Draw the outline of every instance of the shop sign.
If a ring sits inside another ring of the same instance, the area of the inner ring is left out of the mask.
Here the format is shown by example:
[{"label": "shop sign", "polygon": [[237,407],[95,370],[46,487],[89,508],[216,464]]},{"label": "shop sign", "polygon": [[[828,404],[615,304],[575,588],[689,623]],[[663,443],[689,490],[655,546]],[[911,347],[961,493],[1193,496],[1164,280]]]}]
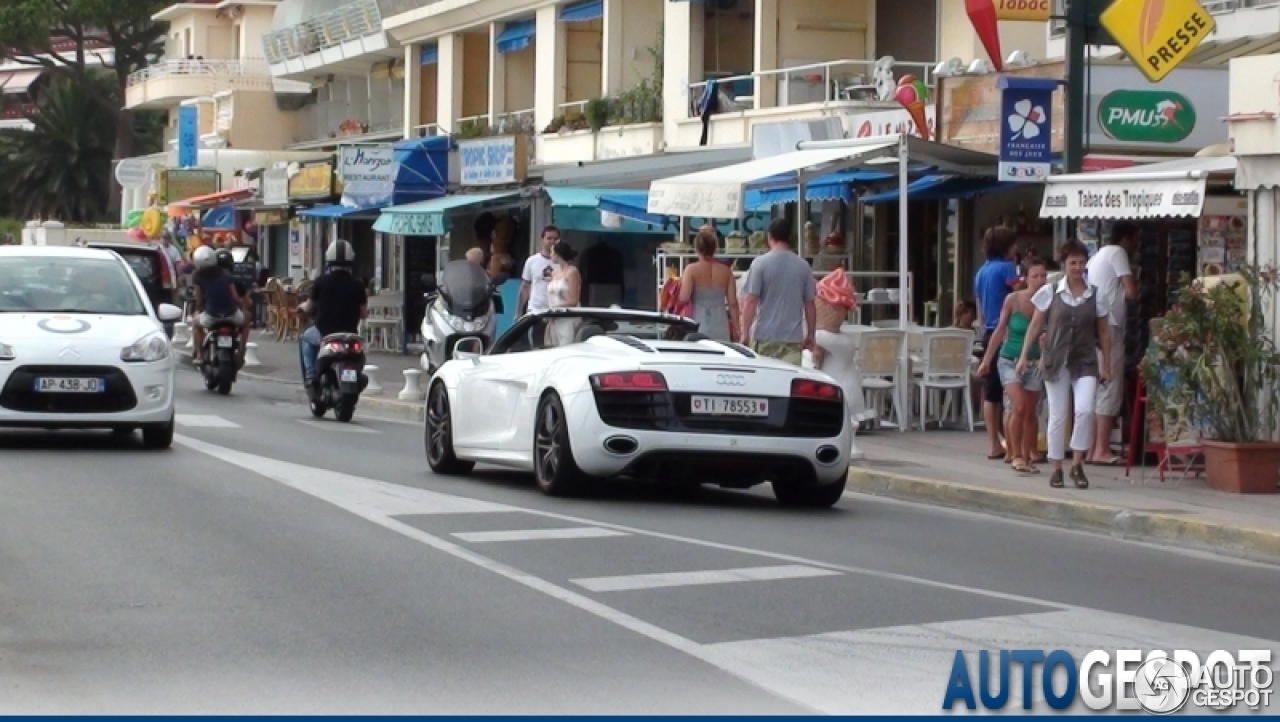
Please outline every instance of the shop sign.
[{"label": "shop sign", "polygon": [[372,145],[341,146],[340,150],[339,171],[339,180],[341,184],[360,183],[394,184],[400,165],[395,161],[393,148],[390,144]]},{"label": "shop sign", "polygon": [[1100,22],[1143,74],[1153,83],[1160,81],[1185,60],[1216,27],[1215,21],[1197,0],[1116,0],[1099,17]]},{"label": "shop sign", "polygon": [[1156,143],[1177,143],[1187,138],[1195,128],[1196,114],[1192,103],[1184,96],[1176,92],[1143,90],[1119,90],[1106,95],[1098,106],[1098,123],[1107,136],[1118,141]]},{"label": "shop sign", "polygon": [[[909,111],[902,109],[884,111],[848,116],[845,122],[845,128],[853,137],[862,138],[891,135],[909,135],[924,136],[916,125]],[[926,123],[930,126],[927,130],[929,138],[937,138],[936,119],[936,105],[932,103],[925,105]]]},{"label": "shop sign", "polygon": [[1000,79],[999,86],[1002,92],[1002,106],[998,177],[1008,182],[1043,182],[1050,174],[1052,158],[1052,95],[1058,84],[1054,80],[1014,78],[1006,76]]},{"label": "shop sign", "polygon": [[328,162],[320,164],[304,165],[288,182],[288,198],[295,199],[329,198],[333,192],[333,172],[332,165]]},{"label": "shop sign", "polygon": [[528,162],[527,137],[520,135],[463,141],[458,143],[458,152],[460,164],[460,184],[464,186],[480,186],[514,184],[525,180]]},{"label": "shop sign", "polygon": [[270,168],[263,172],[261,183],[262,193],[262,203],[266,205],[288,205],[290,190],[289,177],[285,168]]},{"label": "shop sign", "polygon": [[995,0],[995,17],[1002,21],[1019,21],[1046,22],[1051,19],[1052,9],[1052,0]]},{"label": "shop sign", "polygon": [[253,219],[254,223],[259,226],[276,225],[286,224],[289,220],[287,211],[283,209],[254,210]]},{"label": "shop sign", "polygon": [[384,232],[394,235],[415,236],[440,236],[445,234],[443,214],[438,213],[394,213],[385,215],[391,219]]},{"label": "shop sign", "polygon": [[1125,182],[1100,180],[1046,184],[1040,218],[1075,218],[1138,219],[1172,217],[1199,217],[1205,200],[1205,181],[1201,179],[1177,179]]},{"label": "shop sign", "polygon": [[183,168],[189,168],[198,164],[198,144],[199,126],[198,108],[193,105],[183,105],[178,108],[177,137],[178,167]]},{"label": "shop sign", "polygon": [[159,203],[165,204],[219,192],[219,174],[215,169],[170,169],[161,170],[158,177],[157,194]]}]

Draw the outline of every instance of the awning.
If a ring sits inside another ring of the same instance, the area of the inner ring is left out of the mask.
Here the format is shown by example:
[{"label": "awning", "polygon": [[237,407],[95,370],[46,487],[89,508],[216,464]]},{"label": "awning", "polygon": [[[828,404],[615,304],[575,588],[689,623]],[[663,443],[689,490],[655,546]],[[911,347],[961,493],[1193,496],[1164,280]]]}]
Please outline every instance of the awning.
[{"label": "awning", "polygon": [[420,65],[426,66],[438,63],[438,43],[432,43],[422,46],[420,53]]},{"label": "awning", "polygon": [[168,205],[167,210],[170,216],[181,217],[193,210],[199,210],[226,204],[232,204],[254,197],[254,191],[250,189],[232,189],[173,202]]},{"label": "awning", "polygon": [[28,70],[21,70],[0,74],[0,90],[5,94],[15,95],[25,93],[32,84],[44,73],[44,69],[32,69]]},{"label": "awning", "polygon": [[746,192],[754,186],[768,185],[778,180],[776,176],[787,175],[788,179],[777,181],[789,185],[798,183],[793,174],[813,174],[814,178],[861,164],[870,159],[897,153],[898,140],[869,142],[865,144],[796,151],[658,181],[651,184],[647,211],[652,213],[713,218],[739,218],[746,209]]},{"label": "awning", "polygon": [[1234,181],[1235,188],[1239,190],[1255,190],[1270,189],[1280,187],[1280,157],[1273,155],[1263,155],[1259,156],[1246,156],[1237,158],[1239,163]]},{"label": "awning", "polygon": [[[852,202],[853,194],[852,185],[858,183],[876,183],[894,179],[897,175],[880,171],[854,170],[835,173],[816,179],[806,186],[806,198],[811,201],[830,201],[841,200],[847,203]],[[798,186],[790,186],[747,192],[747,208],[752,209],[767,206],[783,205],[797,202]],[[780,177],[781,182],[791,182],[790,178]]]},{"label": "awning", "polygon": [[522,195],[518,190],[509,192],[482,194],[460,194],[442,197],[422,202],[384,208],[373,227],[375,231],[400,235],[413,235],[436,236],[442,235],[450,230],[445,213],[461,208],[509,201]]},{"label": "awning", "polygon": [[[666,228],[673,222],[677,224],[679,219],[655,215],[656,221],[637,219],[628,214],[616,213],[622,218],[606,218],[601,205],[603,196],[612,195],[624,195],[632,192],[624,190],[557,186],[543,188],[551,203],[552,222],[563,229],[593,233],[619,234],[636,233],[640,234],[667,233]],[[645,201],[642,197],[639,201],[641,212]]]},{"label": "awning", "polygon": [[549,186],[544,189],[554,207],[582,209],[597,209],[602,196],[606,195],[628,193],[622,190],[553,186]]},{"label": "awning", "polygon": [[1234,176],[1237,166],[1236,158],[1229,156],[1209,156],[1188,158],[1130,168],[1053,176],[1047,179],[1040,215],[1044,218],[1136,219],[1178,217],[1198,217],[1202,211],[1208,178],[1216,175],[1225,179]]},{"label": "awning", "polygon": [[533,20],[513,23],[509,23],[497,39],[496,48],[499,53],[505,53],[523,50],[529,47],[536,33],[536,24]]},{"label": "awning", "polygon": [[604,13],[603,0],[585,0],[562,8],[558,19],[562,22],[585,22],[602,18]]},{"label": "awning", "polygon": [[201,228],[211,230],[226,230],[228,231],[236,229],[236,207],[229,205],[220,205],[206,211],[201,221]]},{"label": "awning", "polygon": [[315,207],[298,211],[296,215],[312,219],[338,219],[361,215],[374,216],[381,210],[383,206],[354,206],[342,204],[334,204]]},{"label": "awning", "polygon": [[[912,182],[908,187],[908,199],[912,201],[946,200],[956,198],[972,198],[983,194],[1025,186],[1025,184],[1002,182],[987,178],[968,178],[943,175],[929,175]],[[899,195],[898,188],[860,197],[860,201],[866,205],[898,201]]]},{"label": "awning", "polygon": [[608,193],[600,196],[598,206],[599,211],[612,213],[633,220],[653,225],[667,225],[671,220],[671,216],[656,214],[652,214],[647,211],[648,203],[648,193],[644,191],[622,191]]}]

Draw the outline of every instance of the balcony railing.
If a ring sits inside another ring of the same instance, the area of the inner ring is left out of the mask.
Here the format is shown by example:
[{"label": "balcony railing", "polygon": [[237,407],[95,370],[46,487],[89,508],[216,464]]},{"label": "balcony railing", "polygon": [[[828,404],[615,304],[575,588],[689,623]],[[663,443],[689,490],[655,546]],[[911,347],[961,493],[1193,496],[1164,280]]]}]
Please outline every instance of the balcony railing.
[{"label": "balcony railing", "polygon": [[357,1],[306,20],[299,24],[270,33],[263,37],[264,50],[268,61],[273,64],[299,58],[329,48],[339,46],[348,41],[381,33],[382,15],[375,0],[355,0]]},{"label": "balcony railing", "polygon": [[261,59],[247,60],[164,60],[130,74],[127,79],[127,86],[132,87],[143,84],[153,79],[168,78],[228,78],[226,77],[263,79],[267,88],[271,88],[271,76],[266,61]]},{"label": "balcony railing", "polygon": [[1202,0],[1201,4],[1204,9],[1211,13],[1221,13],[1233,11],[1239,9],[1273,6],[1280,4],[1280,0]]},{"label": "balcony railing", "polygon": [[[842,101],[880,101],[875,75],[877,60],[840,60],[780,69],[757,71],[748,75],[732,76],[714,79],[720,89],[725,89],[729,97],[747,110],[754,108],[755,97],[763,83],[777,83],[777,100],[763,107],[787,107],[806,104]],[[913,62],[894,62],[894,79],[904,73],[913,73],[930,87],[934,85],[933,64]],[[699,103],[710,80],[689,84],[689,117],[697,117]]]}]

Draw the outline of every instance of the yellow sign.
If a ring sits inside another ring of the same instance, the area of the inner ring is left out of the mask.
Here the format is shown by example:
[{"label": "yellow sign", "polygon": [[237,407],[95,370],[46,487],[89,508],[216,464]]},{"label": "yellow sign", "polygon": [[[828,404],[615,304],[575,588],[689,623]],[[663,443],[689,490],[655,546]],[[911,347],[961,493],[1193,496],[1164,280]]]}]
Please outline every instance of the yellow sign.
[{"label": "yellow sign", "polygon": [[289,199],[302,199],[329,198],[333,193],[333,166],[328,163],[303,166],[296,175],[289,179],[288,188]]},{"label": "yellow sign", "polygon": [[1117,0],[1100,15],[1100,22],[1150,82],[1159,82],[1187,58],[1191,53],[1216,27],[1211,15],[1195,0]]},{"label": "yellow sign", "polygon": [[271,225],[280,225],[288,223],[289,219],[288,212],[282,209],[268,209],[254,211],[253,219],[255,224],[260,226]]},{"label": "yellow sign", "polygon": [[995,0],[996,19],[1003,21],[1021,21],[1046,22],[1051,19],[1052,11],[1052,0]]},{"label": "yellow sign", "polygon": [[157,202],[162,205],[218,192],[219,176],[216,170],[200,169],[164,169],[158,175]]}]

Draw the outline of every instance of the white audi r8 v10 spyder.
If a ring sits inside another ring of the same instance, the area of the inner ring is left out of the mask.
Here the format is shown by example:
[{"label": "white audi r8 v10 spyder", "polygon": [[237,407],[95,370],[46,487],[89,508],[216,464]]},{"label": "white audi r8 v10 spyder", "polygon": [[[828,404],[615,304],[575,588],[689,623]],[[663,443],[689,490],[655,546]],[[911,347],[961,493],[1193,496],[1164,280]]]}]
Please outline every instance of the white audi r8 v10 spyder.
[{"label": "white audi r8 v10 spyder", "polygon": [[76,247],[0,246],[0,426],[57,429],[108,429],[125,434],[141,428],[145,447],[169,448],[174,434],[174,400],[175,360],[163,323],[178,320],[182,312],[171,304],[153,308],[139,279],[123,258],[111,251]]},{"label": "white audi r8 v10 spyder", "polygon": [[571,494],[593,478],[623,476],[745,489],[769,481],[779,502],[791,506],[831,506],[840,499],[846,484],[853,433],[843,391],[829,376],[756,354],[742,345],[713,341],[697,333],[697,322],[677,316],[631,310],[582,308],[531,313],[517,321],[485,354],[477,340],[458,341],[451,358],[428,381],[424,440],[429,464],[437,474],[468,474],[478,462],[532,471],[543,491],[552,495]]}]

